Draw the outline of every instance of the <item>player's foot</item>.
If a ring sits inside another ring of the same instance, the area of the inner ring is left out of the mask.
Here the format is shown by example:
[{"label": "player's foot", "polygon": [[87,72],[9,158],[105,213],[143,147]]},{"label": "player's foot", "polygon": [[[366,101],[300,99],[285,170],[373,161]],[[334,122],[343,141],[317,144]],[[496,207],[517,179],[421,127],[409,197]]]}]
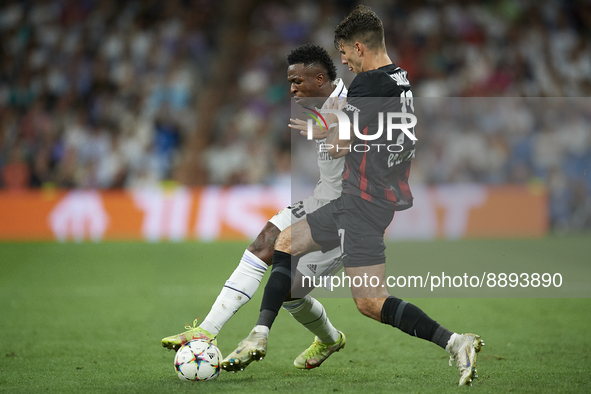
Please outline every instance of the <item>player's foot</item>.
[{"label": "player's foot", "polygon": [[237,348],[222,361],[221,366],[225,371],[233,372],[242,371],[252,362],[261,360],[266,356],[267,344],[267,333],[259,332],[255,327],[251,332],[247,338],[240,342]]},{"label": "player's foot", "polygon": [[310,369],[318,367],[333,353],[337,352],[345,346],[346,338],[344,334],[339,331],[339,337],[335,343],[321,343],[317,336],[310,347],[300,354],[294,361],[294,367],[301,369]]},{"label": "player's foot", "polygon": [[467,334],[457,335],[452,343],[448,345],[449,349],[445,348],[451,353],[449,364],[452,367],[452,360],[454,360],[461,375],[459,383],[459,386],[467,385],[471,385],[473,380],[478,377],[476,367],[477,353],[481,352],[481,347],[485,345],[480,336],[468,333]]},{"label": "player's foot", "polygon": [[193,326],[186,325],[186,331],[182,333],[164,338],[163,338],[161,342],[163,347],[170,349],[178,350],[181,346],[190,341],[195,340],[201,340],[212,343],[217,346],[217,340],[216,336],[203,329],[196,324],[198,319],[194,319]]}]

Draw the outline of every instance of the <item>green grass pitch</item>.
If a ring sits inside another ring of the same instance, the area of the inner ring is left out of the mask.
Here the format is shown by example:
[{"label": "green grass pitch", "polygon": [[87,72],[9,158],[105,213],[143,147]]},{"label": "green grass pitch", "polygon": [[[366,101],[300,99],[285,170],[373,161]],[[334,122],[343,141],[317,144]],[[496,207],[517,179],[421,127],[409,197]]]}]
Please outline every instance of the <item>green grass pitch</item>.
[{"label": "green grass pitch", "polygon": [[[142,243],[109,242],[100,244],[0,243],[0,393],[91,393],[96,392],[155,393],[178,392],[277,393],[393,393],[455,393],[461,390],[482,393],[534,393],[591,392],[591,334],[591,303],[589,299],[499,298],[409,298],[440,323],[453,330],[480,333],[486,343],[478,361],[479,377],[471,388],[456,388],[459,375],[455,367],[449,367],[447,354],[436,346],[364,317],[357,312],[352,300],[341,298],[322,299],[331,321],[347,334],[347,347],[313,371],[299,371],[292,366],[293,359],[314,339],[282,309],[271,333],[267,358],[234,375],[223,372],[217,380],[209,382],[180,382],[173,368],[174,354],[161,348],[160,338],[179,332],[196,317],[205,317],[225,280],[238,262],[247,243]],[[399,242],[388,246],[403,262],[439,260],[443,267],[448,259],[468,264],[476,256],[503,256],[505,266],[522,263],[527,258],[532,266],[557,254],[590,266],[591,237],[574,236],[539,240]],[[263,287],[256,295],[223,329],[218,338],[220,349],[225,356],[249,331],[257,319]]]}]

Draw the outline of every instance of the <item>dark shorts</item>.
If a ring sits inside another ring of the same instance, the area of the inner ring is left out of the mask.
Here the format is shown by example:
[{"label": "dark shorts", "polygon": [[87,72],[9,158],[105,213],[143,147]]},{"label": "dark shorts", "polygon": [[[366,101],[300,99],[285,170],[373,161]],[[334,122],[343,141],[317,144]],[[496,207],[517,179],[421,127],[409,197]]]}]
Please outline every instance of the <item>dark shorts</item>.
[{"label": "dark shorts", "polygon": [[361,267],[385,263],[385,255],[384,232],[393,219],[394,211],[382,208],[359,197],[348,194],[342,194],[339,198],[307,215],[307,220],[310,227],[313,240],[322,247],[322,251],[326,252],[340,246],[343,255],[343,266],[348,267]]}]

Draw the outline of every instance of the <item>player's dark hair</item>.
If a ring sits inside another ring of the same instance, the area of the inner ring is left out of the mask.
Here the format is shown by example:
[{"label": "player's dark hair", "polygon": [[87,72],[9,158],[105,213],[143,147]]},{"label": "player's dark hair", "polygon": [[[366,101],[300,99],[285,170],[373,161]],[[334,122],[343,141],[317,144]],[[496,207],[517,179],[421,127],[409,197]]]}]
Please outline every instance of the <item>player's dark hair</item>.
[{"label": "player's dark hair", "polygon": [[328,52],[323,48],[317,45],[310,44],[306,44],[293,50],[287,57],[288,64],[291,65],[302,63],[306,66],[314,65],[318,65],[325,69],[327,77],[332,81],[336,80],[337,76],[336,68]]},{"label": "player's dark hair", "polygon": [[368,7],[363,5],[359,5],[335,28],[335,37],[334,41],[336,49],[341,50],[341,44],[350,44],[354,41],[358,41],[364,44],[370,49],[380,49],[385,48],[384,31],[382,22],[376,14]]}]

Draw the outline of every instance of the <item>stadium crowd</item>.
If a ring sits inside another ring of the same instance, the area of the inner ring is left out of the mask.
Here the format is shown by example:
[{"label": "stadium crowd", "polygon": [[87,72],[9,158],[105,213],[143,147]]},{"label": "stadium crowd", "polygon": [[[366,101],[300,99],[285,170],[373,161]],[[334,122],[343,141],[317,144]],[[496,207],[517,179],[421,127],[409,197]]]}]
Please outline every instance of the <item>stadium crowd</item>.
[{"label": "stadium crowd", "polygon": [[[289,184],[291,169],[288,90],[285,74],[287,53],[297,46],[311,41],[330,51],[346,84],[355,76],[339,63],[340,56],[333,43],[334,28],[356,3],[351,1],[251,1],[253,8],[242,42],[246,56],[237,59],[236,73],[228,76],[232,93],[215,111],[213,126],[204,139],[206,145],[196,152],[188,141],[198,135],[200,120],[196,105],[209,98],[202,93],[211,82],[211,60],[222,48],[218,22],[228,16],[222,0],[154,0],[122,2],[102,0],[8,1],[0,6],[0,187],[9,190],[44,187],[75,188],[131,188],[152,186],[167,180],[178,180],[179,169],[187,157],[197,155],[209,184]],[[489,97],[474,108],[475,118],[458,128],[459,109],[439,110],[442,104],[424,112],[429,125],[422,130],[412,180],[431,184],[465,182],[495,183],[544,183],[548,189],[553,229],[591,228],[591,130],[591,7],[583,0],[561,1],[555,0],[533,1],[418,0],[414,1],[366,1],[384,20],[388,50],[396,64],[407,70],[416,97],[429,107],[429,97],[456,97],[457,107],[472,102],[464,97]],[[579,97],[572,101],[555,97]],[[507,101],[492,97],[514,97]],[[515,97],[533,97],[516,101]]]}]

